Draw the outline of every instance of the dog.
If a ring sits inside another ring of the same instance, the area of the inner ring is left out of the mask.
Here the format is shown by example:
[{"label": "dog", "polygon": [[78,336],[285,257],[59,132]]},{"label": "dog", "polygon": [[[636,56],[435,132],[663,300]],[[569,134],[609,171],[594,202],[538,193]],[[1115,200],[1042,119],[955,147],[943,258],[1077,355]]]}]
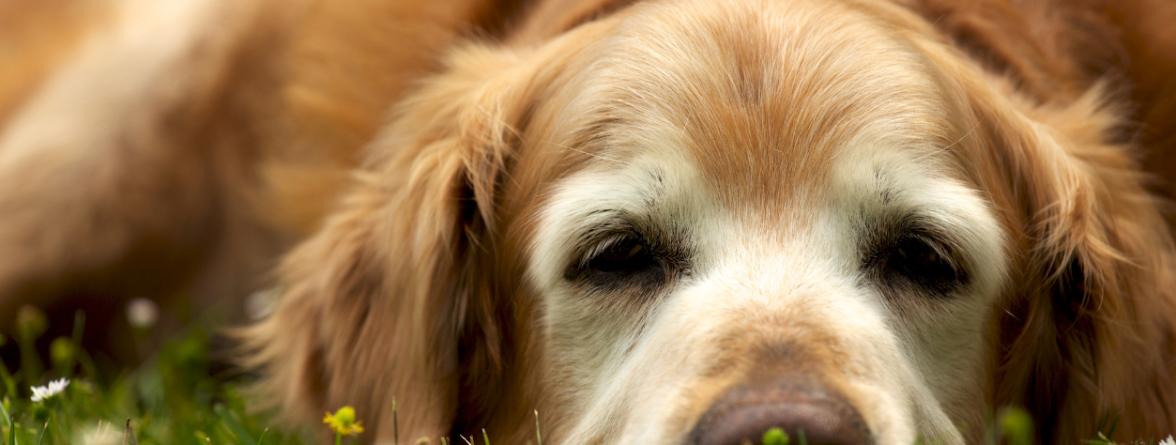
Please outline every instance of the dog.
[{"label": "dog", "polygon": [[[371,444],[484,433],[498,443],[731,445],[756,441],[773,426],[822,444],[980,443],[1000,407],[1021,405],[1033,416],[1039,443],[1077,443],[1103,433],[1116,440],[1156,441],[1176,429],[1176,252],[1164,205],[1176,139],[1176,37],[1163,29],[1176,7],[1159,1],[719,0],[281,1],[72,1],[0,4],[10,42],[0,94],[0,308],[8,318],[21,304],[66,302],[64,295],[163,295],[182,290],[206,306],[235,307],[250,292],[272,287],[281,297],[274,313],[238,332],[244,364],[261,374],[260,390],[293,421],[311,422],[342,405],[354,405]],[[70,32],[48,33],[33,24],[50,21]]]}]

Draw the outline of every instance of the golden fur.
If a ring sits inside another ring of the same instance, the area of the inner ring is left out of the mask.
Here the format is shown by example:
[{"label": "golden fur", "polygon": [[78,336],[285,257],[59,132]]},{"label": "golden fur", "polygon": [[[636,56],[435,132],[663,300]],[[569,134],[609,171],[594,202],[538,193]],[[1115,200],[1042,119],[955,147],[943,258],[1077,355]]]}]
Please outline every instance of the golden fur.
[{"label": "golden fur", "polygon": [[[883,92],[855,88],[842,115],[807,114],[804,106],[837,76],[780,75],[779,86],[806,83],[792,102],[773,96],[762,73],[735,71],[728,89],[708,87],[704,79],[726,66],[755,66],[781,50],[755,40],[756,16],[716,13],[694,1],[674,10],[660,1],[553,0],[537,1],[251,1],[177,2],[172,8],[131,0],[115,6],[86,1],[19,0],[0,5],[0,40],[19,43],[0,51],[0,225],[0,323],[28,302],[53,304],[68,295],[166,295],[184,288],[211,307],[272,284],[283,291],[278,312],[242,333],[247,365],[260,369],[266,394],[293,420],[316,421],[327,409],[353,404],[368,428],[364,441],[392,443],[392,402],[397,404],[400,440],[487,431],[497,443],[523,443],[533,437],[535,409],[548,444],[568,440],[579,401],[559,389],[572,378],[551,367],[559,346],[540,328],[547,307],[526,274],[552,185],[587,167],[619,129],[648,129],[643,116],[575,108],[574,98],[600,49],[632,14],[672,11],[705,34],[738,38],[697,43],[699,75],[668,73],[676,82],[637,85],[640,72],[612,79],[618,88],[677,102],[668,114],[696,144],[682,150],[699,161],[709,182],[725,184],[723,206],[736,207],[759,198],[758,190],[801,190],[829,179],[833,153],[780,151],[754,142],[785,139],[816,128],[810,140],[844,141],[876,122],[856,119]],[[974,394],[985,406],[946,403],[943,409],[969,444],[981,441],[985,416],[1004,405],[1023,405],[1035,416],[1041,443],[1074,443],[1092,437],[1102,417],[1119,418],[1114,440],[1156,440],[1176,430],[1176,249],[1159,195],[1169,197],[1176,136],[1176,36],[1162,27],[1176,17],[1176,7],[1161,1],[1044,1],[846,0],[829,17],[866,16],[917,52],[943,115],[917,124],[952,173],[988,200],[1007,240],[1008,283],[984,320],[985,355]],[[697,385],[692,408],[676,414],[688,429],[724,388],[759,368],[747,362]],[[840,355],[815,327],[806,338],[819,365],[836,370]],[[179,30],[169,47],[135,39],[173,26]],[[61,20],[66,33],[48,35],[27,24]],[[748,125],[751,108],[785,127]],[[778,214],[806,207],[763,198]],[[642,40],[651,60],[673,49]],[[761,150],[715,151],[723,145]],[[272,281],[265,272],[282,258]],[[785,64],[767,72],[789,73]]]}]

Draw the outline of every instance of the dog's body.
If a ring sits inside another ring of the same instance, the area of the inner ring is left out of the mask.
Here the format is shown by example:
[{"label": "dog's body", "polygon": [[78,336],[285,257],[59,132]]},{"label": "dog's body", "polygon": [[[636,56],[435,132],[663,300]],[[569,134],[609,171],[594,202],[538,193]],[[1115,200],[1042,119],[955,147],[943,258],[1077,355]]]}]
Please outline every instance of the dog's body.
[{"label": "dog's body", "polygon": [[[903,0],[759,0],[348,2],[78,0],[0,4],[0,34],[15,47],[0,58],[0,314],[70,294],[155,295],[186,288],[202,302],[223,302],[272,284],[284,293],[277,313],[243,333],[249,364],[263,371],[270,394],[295,419],[311,420],[342,404],[355,405],[373,442],[393,442],[393,399],[397,400],[400,440],[486,431],[498,443],[524,443],[535,434],[535,409],[546,443],[738,444],[772,426],[806,430],[813,443],[979,442],[994,408],[1016,404],[1030,409],[1045,443],[1072,443],[1095,436],[1101,419],[1118,420],[1114,438],[1155,440],[1176,429],[1176,250],[1157,201],[1136,161],[1165,179],[1176,154],[1176,37],[1163,29],[1176,15],[1166,2],[1036,2]],[[41,33],[38,19],[68,24],[69,33]],[[276,281],[264,279],[267,268],[286,255]]]}]

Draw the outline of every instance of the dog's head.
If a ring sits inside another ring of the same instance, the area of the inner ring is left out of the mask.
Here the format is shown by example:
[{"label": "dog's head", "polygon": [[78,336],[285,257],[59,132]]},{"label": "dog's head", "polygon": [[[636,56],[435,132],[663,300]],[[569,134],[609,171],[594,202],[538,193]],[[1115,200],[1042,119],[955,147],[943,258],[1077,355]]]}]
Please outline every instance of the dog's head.
[{"label": "dog's head", "polygon": [[646,2],[577,27],[541,44],[473,45],[453,53],[447,69],[401,106],[399,116],[372,145],[371,160],[346,203],[283,266],[284,298],[276,314],[252,330],[249,341],[274,393],[290,412],[308,417],[344,404],[355,405],[378,441],[392,441],[395,398],[400,439],[487,431],[496,442],[523,443],[535,433],[534,409],[546,443],[733,445],[758,438],[770,427],[804,431],[810,443],[907,445],[920,436],[931,442],[978,441],[996,406],[1026,405],[1038,419],[1042,440],[1071,442],[1094,433],[1098,416],[1119,416],[1119,432],[1147,436],[1170,422],[1171,381],[1172,241],[1123,148],[1106,142],[1115,123],[1095,92],[1057,104],[1030,103],[998,78],[987,76],[916,16],[888,3],[779,1]]}]

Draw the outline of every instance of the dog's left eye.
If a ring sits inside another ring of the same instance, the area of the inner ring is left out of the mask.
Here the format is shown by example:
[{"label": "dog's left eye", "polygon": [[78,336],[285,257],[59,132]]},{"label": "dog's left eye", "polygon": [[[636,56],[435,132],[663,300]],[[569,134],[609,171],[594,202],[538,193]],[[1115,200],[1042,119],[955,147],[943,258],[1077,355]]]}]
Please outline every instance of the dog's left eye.
[{"label": "dog's left eye", "polygon": [[885,288],[892,291],[901,289],[918,290],[927,295],[936,296],[947,296],[952,294],[967,282],[966,270],[956,255],[952,244],[943,240],[935,231],[915,227],[905,229],[891,236],[881,238],[886,241],[875,244],[867,250],[864,263],[870,276]]}]

